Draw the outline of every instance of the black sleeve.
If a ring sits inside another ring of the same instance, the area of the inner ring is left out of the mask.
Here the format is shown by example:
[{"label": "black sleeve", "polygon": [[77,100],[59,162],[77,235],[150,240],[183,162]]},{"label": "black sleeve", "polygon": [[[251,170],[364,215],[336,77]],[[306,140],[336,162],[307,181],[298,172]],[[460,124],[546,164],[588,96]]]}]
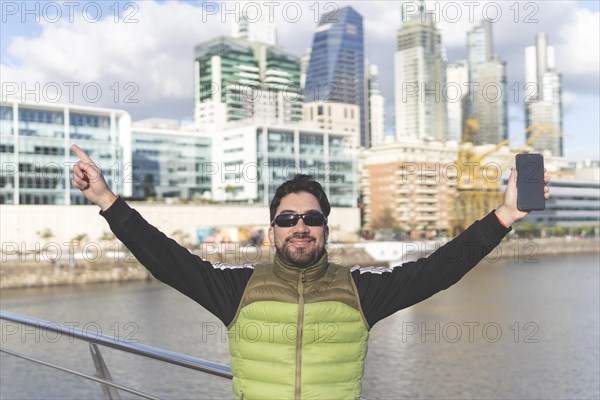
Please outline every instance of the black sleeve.
[{"label": "black sleeve", "polygon": [[390,269],[382,267],[353,267],[351,273],[357,288],[362,309],[370,328],[377,322],[401,309],[411,306],[456,283],[495,247],[510,230],[501,225],[493,211],[481,220],[474,223],[461,234],[427,257],[413,262],[408,262]]},{"label": "black sleeve", "polygon": [[168,237],[146,221],[137,211],[129,207],[125,201],[119,197],[112,206],[105,211],[100,213],[108,222],[114,234],[150,272],[157,279],[171,286],[200,304],[216,316],[227,326],[233,320],[247,283],[253,271],[251,264],[237,265],[213,264],[200,258]]}]

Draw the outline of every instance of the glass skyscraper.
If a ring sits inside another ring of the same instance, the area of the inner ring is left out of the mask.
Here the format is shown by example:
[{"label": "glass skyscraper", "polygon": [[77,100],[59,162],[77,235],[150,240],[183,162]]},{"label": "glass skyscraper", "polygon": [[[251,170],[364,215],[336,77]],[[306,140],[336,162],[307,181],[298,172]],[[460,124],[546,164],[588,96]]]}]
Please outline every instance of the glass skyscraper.
[{"label": "glass skyscraper", "polygon": [[439,94],[446,84],[446,60],[440,31],[436,27],[434,14],[425,11],[422,6],[420,15],[416,15],[404,22],[397,34],[397,47],[394,56],[395,110],[396,140],[402,140],[406,138],[431,139],[443,141],[447,136],[447,105],[446,101],[440,101]]},{"label": "glass skyscraper", "polygon": [[367,82],[365,67],[365,45],[363,25],[363,17],[351,7],[345,7],[330,13],[324,14],[319,23],[313,39],[310,61],[303,93],[305,103],[320,101],[353,104],[358,105],[360,109],[360,146],[370,147],[370,139],[368,117]]},{"label": "glass skyscraper", "polygon": [[[496,144],[508,138],[508,107],[506,63],[500,60],[498,56],[493,53],[492,25],[488,20],[483,20],[480,25],[475,27],[467,34],[468,56],[469,64],[468,68],[469,82],[474,84],[473,93],[469,94],[470,103],[468,113],[470,117],[476,119],[479,127],[475,139],[475,144]],[[461,84],[463,88],[466,82]]]}]

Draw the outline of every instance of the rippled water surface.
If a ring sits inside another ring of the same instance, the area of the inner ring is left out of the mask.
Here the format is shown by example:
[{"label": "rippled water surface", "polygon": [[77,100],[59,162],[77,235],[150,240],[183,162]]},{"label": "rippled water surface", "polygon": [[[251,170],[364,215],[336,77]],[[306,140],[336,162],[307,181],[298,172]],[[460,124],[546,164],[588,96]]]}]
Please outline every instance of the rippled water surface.
[{"label": "rippled water surface", "polygon": [[[377,324],[372,330],[363,384],[363,398],[416,399],[598,399],[600,395],[599,259],[597,254],[544,258],[535,263],[516,263],[512,260],[481,264],[454,286]],[[228,363],[228,351],[224,330],[215,317],[176,291],[161,284],[140,282],[121,284],[106,284],[41,289],[3,290],[0,296],[2,310],[85,328],[92,335],[96,332],[171,350],[222,363]],[[160,397],[176,399],[231,398],[230,381],[207,376],[102,347],[102,354],[115,380]],[[0,399],[74,399],[103,398],[99,385],[41,366],[37,366],[5,354],[0,354]],[[94,368],[87,344],[48,333],[42,333],[2,321],[2,347],[61,364],[94,375]],[[122,398],[136,398],[122,392]]]}]

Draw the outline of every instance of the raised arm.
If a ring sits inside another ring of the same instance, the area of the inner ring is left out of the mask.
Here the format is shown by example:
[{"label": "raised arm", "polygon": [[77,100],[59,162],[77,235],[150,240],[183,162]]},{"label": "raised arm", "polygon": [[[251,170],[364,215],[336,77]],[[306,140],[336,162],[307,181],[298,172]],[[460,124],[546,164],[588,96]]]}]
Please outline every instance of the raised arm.
[{"label": "raised arm", "polygon": [[95,164],[85,151],[74,144],[71,147],[72,151],[79,157],[79,161],[74,166],[72,182],[74,187],[80,190],[88,200],[100,207],[102,211],[106,211],[114,202],[117,196],[111,191],[106,182],[99,167]]},{"label": "raised arm", "polygon": [[80,159],[73,168],[73,186],[81,190],[86,198],[101,208],[101,214],[107,221],[116,237],[134,254],[138,261],[158,279],[174,288],[197,302],[215,315],[227,326],[233,318],[246,285],[252,273],[252,268],[249,264],[236,266],[211,263],[202,259],[177,243],[148,222],[135,210],[110,190],[100,170],[86,153],[74,144],[71,149]]},{"label": "raised arm", "polygon": [[[358,290],[364,314],[370,326],[401,309],[411,306],[456,283],[498,245],[502,239],[510,230],[510,225],[529,214],[517,209],[517,188],[516,184],[517,172],[513,169],[509,178],[502,205],[497,209],[480,220],[476,221],[458,236],[427,257],[413,262],[408,262],[390,269],[357,266],[352,269],[352,274]],[[546,200],[550,198],[549,188],[545,186],[544,191]],[[551,179],[546,175],[544,179],[546,185]]]}]

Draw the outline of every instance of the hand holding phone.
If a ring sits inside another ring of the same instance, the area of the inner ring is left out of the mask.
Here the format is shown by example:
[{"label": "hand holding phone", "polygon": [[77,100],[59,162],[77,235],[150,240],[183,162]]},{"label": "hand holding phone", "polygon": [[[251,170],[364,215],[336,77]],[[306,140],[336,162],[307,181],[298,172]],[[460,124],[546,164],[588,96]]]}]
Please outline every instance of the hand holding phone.
[{"label": "hand holding phone", "polygon": [[516,157],[517,181],[517,208],[522,211],[537,211],[545,209],[544,186],[544,162],[542,154],[518,154]]}]

